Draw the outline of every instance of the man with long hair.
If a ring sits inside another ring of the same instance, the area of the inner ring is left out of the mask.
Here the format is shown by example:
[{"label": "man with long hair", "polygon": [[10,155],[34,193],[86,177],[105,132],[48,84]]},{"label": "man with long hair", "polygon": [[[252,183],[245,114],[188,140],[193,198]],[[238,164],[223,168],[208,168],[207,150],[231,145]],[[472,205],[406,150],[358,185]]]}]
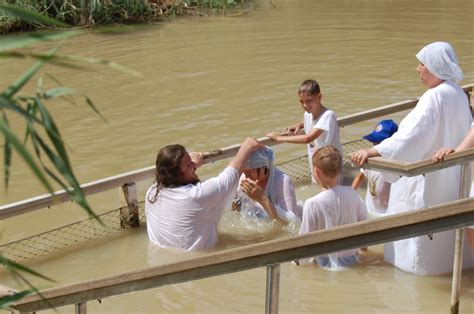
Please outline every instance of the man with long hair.
[{"label": "man with long hair", "polygon": [[263,145],[253,138],[247,138],[241,145],[240,149],[225,169],[217,176],[200,183],[196,170],[203,163],[203,155],[199,153],[188,153],[182,145],[176,144],[166,146],[159,150],[156,161],[156,181],[149,189],[146,196],[145,211],[147,222],[147,229],[149,238],[152,243],[162,247],[175,248],[189,251],[194,250],[206,250],[214,247],[217,242],[217,226],[225,208],[230,208],[230,204],[236,191],[240,176],[250,154]]}]

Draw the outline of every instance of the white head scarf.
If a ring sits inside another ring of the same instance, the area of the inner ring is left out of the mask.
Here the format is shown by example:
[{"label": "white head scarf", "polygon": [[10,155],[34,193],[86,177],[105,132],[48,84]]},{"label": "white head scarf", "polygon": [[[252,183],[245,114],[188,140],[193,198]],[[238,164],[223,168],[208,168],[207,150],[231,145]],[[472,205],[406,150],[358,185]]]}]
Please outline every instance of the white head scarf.
[{"label": "white head scarf", "polygon": [[433,75],[442,80],[454,83],[459,83],[463,78],[463,71],[459,66],[456,54],[453,48],[449,43],[443,42],[435,42],[430,44],[429,44],[420,50],[416,56],[419,61],[424,64]]},{"label": "white head scarf", "polygon": [[258,168],[265,167],[269,170],[269,175],[267,183],[265,189],[265,195],[271,199],[273,203],[275,201],[272,196],[271,186],[273,186],[274,176],[274,168],[273,164],[274,160],[274,152],[270,147],[266,146],[253,152],[250,157],[245,167],[247,169],[254,169]]}]

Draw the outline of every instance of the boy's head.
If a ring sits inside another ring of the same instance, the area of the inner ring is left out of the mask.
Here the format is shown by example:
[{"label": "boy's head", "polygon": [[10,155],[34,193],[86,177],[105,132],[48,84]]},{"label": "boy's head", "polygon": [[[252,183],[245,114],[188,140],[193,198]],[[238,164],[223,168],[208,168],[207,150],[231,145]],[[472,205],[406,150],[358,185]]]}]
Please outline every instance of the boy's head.
[{"label": "boy's head", "polygon": [[320,109],[322,105],[321,103],[322,95],[319,84],[314,80],[305,80],[300,86],[298,90],[298,96],[300,103],[302,107],[306,112],[316,114]]},{"label": "boy's head", "polygon": [[305,94],[306,95],[316,95],[320,93],[320,87],[317,81],[309,79],[310,80],[305,80],[300,86],[298,90],[298,96]]},{"label": "boy's head", "polygon": [[336,178],[341,171],[342,163],[342,158],[340,153],[335,147],[331,146],[325,146],[320,148],[315,151],[312,157],[313,168],[313,174],[317,180],[321,174],[328,178]]},{"label": "boy's head", "polygon": [[398,126],[393,120],[389,119],[390,120],[383,120],[377,124],[372,133],[369,134],[363,137],[365,139],[375,144],[378,144],[384,140],[392,136],[398,130]]}]

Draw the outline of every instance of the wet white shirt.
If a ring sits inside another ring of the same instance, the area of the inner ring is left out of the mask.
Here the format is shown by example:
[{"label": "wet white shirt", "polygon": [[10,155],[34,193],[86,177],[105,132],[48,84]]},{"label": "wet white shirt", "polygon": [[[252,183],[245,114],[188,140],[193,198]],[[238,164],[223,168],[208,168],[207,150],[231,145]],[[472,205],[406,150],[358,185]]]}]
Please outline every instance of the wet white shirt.
[{"label": "wet white shirt", "polygon": [[[402,121],[397,132],[389,138],[374,147],[384,158],[409,162],[413,162],[430,159],[435,151],[443,147],[456,147],[462,140],[469,130],[471,123],[471,116],[466,95],[460,87],[452,83],[444,82],[436,87],[426,91],[420,99],[417,105]],[[394,214],[410,210],[423,208],[459,199],[460,166],[456,166],[414,177],[403,177],[392,184],[387,214]],[[385,260],[403,270],[411,273],[429,275],[447,273],[452,271],[453,261],[455,230],[434,234],[433,241],[427,236],[423,236],[394,242],[385,245]],[[474,267],[474,256],[466,246],[464,252],[464,260],[463,267]],[[398,180],[398,177],[383,174],[385,178],[390,181]]]},{"label": "wet white shirt", "polygon": [[[352,187],[338,185],[331,189],[322,191],[313,197],[306,200],[304,204],[302,222],[299,234],[303,234],[319,230],[327,229],[343,225],[366,220],[367,216],[366,206],[357,192]],[[353,249],[342,251],[324,256],[321,258],[329,258],[330,262],[333,267],[338,266],[338,259],[343,257],[356,256],[359,249]]]},{"label": "wet white shirt", "polygon": [[[272,186],[268,188],[271,189],[272,193],[275,197],[274,205],[277,211],[278,216],[285,221],[301,222],[302,208],[297,203],[295,189],[291,179],[288,175],[276,168],[273,168],[274,174]],[[240,191],[240,185],[239,183],[238,193],[241,200],[241,212],[243,215],[247,215],[251,217],[257,217],[265,219],[270,219],[267,213],[259,203],[252,200],[244,193]],[[246,178],[243,173],[240,180],[241,181]]]},{"label": "wet white shirt", "polygon": [[150,187],[146,195],[145,210],[149,240],[154,244],[164,247],[186,250],[206,250],[214,247],[217,242],[217,227],[224,210],[230,208],[231,201],[236,192],[239,176],[238,170],[232,167],[227,167],[218,176],[196,184],[189,184],[182,187],[161,189],[155,202],[150,201],[156,193],[156,184]]}]

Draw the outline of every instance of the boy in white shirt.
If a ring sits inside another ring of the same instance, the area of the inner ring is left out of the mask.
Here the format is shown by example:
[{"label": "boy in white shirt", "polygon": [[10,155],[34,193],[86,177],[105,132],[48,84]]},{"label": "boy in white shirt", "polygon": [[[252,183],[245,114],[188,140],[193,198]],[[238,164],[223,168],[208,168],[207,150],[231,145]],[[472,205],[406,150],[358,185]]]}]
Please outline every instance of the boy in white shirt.
[{"label": "boy in white shirt", "polygon": [[[374,216],[381,216],[387,211],[391,184],[385,180],[381,172],[361,169],[361,173],[353,180],[352,187],[357,190],[367,178],[367,188],[365,201],[368,212]],[[363,138],[371,142],[375,145],[392,136],[398,129],[398,125],[392,120],[383,120],[377,124],[372,133],[365,136]]]},{"label": "boy in white shirt", "polygon": [[[313,170],[311,158],[315,150],[326,145],[330,145],[342,152],[342,146],[340,142],[339,128],[335,112],[323,106],[321,102],[322,98],[322,94],[318,82],[314,80],[305,80],[300,86],[298,90],[298,96],[300,104],[304,112],[303,120],[290,127],[285,128],[281,134],[274,132],[267,133],[267,137],[271,138],[276,141],[281,142],[303,144],[307,144],[308,157],[310,172]],[[342,183],[343,176],[341,171],[338,179],[338,183]],[[301,129],[304,129],[304,134],[297,135]]]},{"label": "boy in white shirt", "polygon": [[[304,234],[314,231],[326,229],[366,220],[367,216],[366,207],[359,195],[352,187],[338,185],[337,178],[341,171],[342,157],[337,149],[331,146],[325,146],[317,150],[312,157],[313,170],[312,174],[321,187],[321,192],[311,198],[306,200],[304,204],[301,228],[298,234]],[[358,249],[352,249],[321,256],[316,256],[315,261],[322,267],[334,268],[350,266],[358,263]]]}]

